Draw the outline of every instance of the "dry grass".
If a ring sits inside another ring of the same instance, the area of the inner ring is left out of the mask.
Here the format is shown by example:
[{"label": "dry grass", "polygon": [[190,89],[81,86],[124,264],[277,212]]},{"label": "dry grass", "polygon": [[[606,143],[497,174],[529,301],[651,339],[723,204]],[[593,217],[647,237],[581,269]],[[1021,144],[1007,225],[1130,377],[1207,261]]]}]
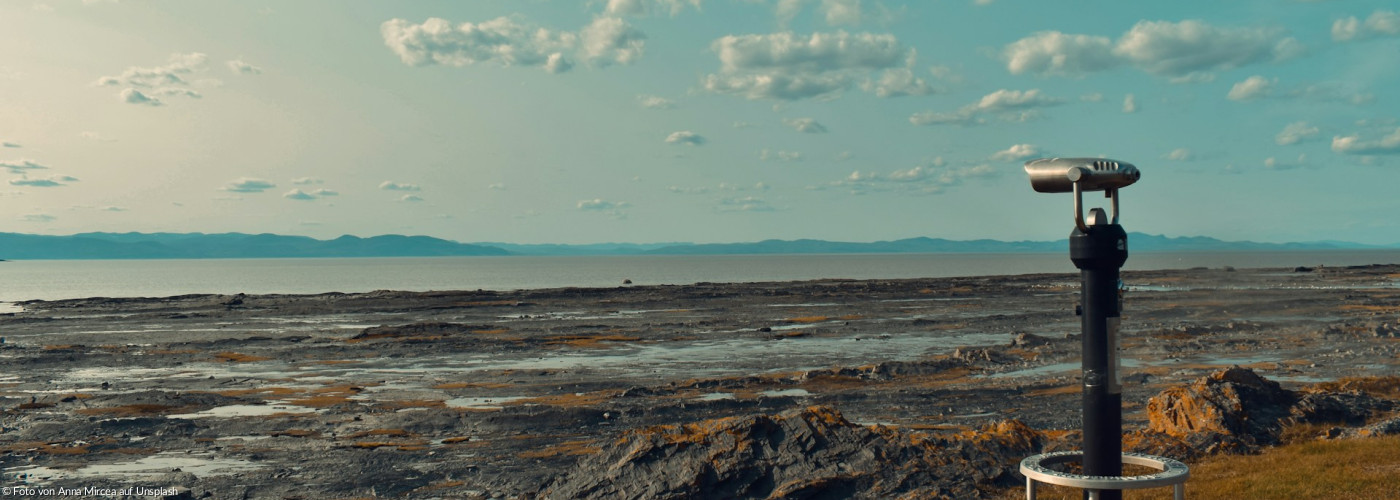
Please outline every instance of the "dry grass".
[{"label": "dry grass", "polygon": [[1346,377],[1333,382],[1325,382],[1314,385],[1312,389],[1323,392],[1341,392],[1360,391],[1375,397],[1394,399],[1400,399],[1400,376],[1380,376],[1378,377]]},{"label": "dry grass", "polygon": [[[1187,497],[1193,500],[1236,500],[1302,498],[1400,499],[1400,456],[1394,452],[1400,448],[1400,435],[1378,438],[1312,441],[1269,449],[1258,455],[1226,455],[1209,458],[1191,466],[1191,477],[1186,484]],[[1080,490],[1042,485],[1038,491],[1038,498],[1049,500],[1082,499]],[[1125,500],[1170,498],[1170,488],[1124,491]],[[1005,492],[1000,498],[1009,499],[1024,498],[1023,486]]]},{"label": "dry grass", "polygon": [[214,354],[214,358],[225,362],[254,362],[268,360],[272,358],[262,356],[250,355],[233,352],[222,352]]}]

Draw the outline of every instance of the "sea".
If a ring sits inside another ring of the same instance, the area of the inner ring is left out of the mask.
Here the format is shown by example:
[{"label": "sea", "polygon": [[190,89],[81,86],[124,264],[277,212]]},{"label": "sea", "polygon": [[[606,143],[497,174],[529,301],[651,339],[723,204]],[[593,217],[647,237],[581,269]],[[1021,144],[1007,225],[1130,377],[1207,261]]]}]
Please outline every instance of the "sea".
[{"label": "sea", "polygon": [[[1066,254],[1013,253],[946,253],[940,254],[744,255],[668,256],[520,256],[496,257],[111,260],[28,260],[0,262],[0,303],[94,297],[161,297],[196,293],[301,294],[387,290],[423,291],[440,290],[503,290],[564,287],[617,287],[629,279],[632,285],[689,284],[700,282],[755,282],[824,279],[889,279],[1077,272]],[[1342,251],[1314,251],[1144,252],[1131,254],[1124,270],[1184,269],[1189,268],[1331,266],[1400,263],[1400,250],[1350,250]]]}]

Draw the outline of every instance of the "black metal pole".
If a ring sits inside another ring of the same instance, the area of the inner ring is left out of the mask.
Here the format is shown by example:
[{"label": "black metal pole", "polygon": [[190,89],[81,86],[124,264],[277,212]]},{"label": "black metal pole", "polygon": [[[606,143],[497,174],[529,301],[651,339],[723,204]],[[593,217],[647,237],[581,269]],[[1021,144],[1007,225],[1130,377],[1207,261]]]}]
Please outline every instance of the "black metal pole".
[{"label": "black metal pole", "polygon": [[[1127,259],[1127,235],[1121,226],[1105,222],[1101,215],[1086,231],[1076,228],[1069,238],[1071,259],[1081,271],[1082,284],[1081,297],[1082,335],[1083,424],[1084,474],[1099,476],[1122,476],[1122,394],[1118,355],[1118,326],[1120,313],[1119,286],[1120,269]],[[1098,498],[1105,500],[1121,500],[1121,490],[1103,490]]]}]

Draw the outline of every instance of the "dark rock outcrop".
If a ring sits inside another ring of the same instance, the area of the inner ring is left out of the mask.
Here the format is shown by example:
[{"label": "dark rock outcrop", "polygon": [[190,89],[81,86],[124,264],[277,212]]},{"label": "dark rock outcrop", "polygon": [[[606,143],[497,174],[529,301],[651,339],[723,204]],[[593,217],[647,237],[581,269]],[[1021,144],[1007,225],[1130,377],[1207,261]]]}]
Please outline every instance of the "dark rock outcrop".
[{"label": "dark rock outcrop", "polygon": [[806,499],[835,498],[978,498],[985,495],[981,488],[1012,485],[1021,480],[1015,472],[1019,460],[1042,449],[1044,436],[1017,421],[1005,421],[976,432],[953,437],[936,437],[879,426],[867,427],[848,422],[833,408],[817,406],[771,415],[711,420],[679,426],[661,426],[626,434],[609,450],[583,461],[575,470],[546,487],[539,497],[551,499],[598,498],[644,499],[739,498]]}]

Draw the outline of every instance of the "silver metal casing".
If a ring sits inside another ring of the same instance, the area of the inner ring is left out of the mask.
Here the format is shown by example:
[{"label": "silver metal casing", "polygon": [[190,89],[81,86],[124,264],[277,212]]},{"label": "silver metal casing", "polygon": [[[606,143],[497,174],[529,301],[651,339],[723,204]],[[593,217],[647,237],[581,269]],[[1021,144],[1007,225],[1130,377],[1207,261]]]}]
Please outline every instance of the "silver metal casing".
[{"label": "silver metal casing", "polygon": [[1036,192],[1049,193],[1072,192],[1078,182],[1081,191],[1094,191],[1113,190],[1131,185],[1141,177],[1140,171],[1134,165],[1124,162],[1101,158],[1043,158],[1026,162],[1024,167],[1030,178],[1032,187]]}]

